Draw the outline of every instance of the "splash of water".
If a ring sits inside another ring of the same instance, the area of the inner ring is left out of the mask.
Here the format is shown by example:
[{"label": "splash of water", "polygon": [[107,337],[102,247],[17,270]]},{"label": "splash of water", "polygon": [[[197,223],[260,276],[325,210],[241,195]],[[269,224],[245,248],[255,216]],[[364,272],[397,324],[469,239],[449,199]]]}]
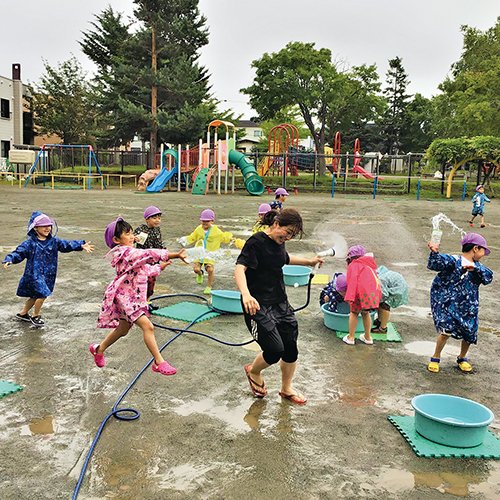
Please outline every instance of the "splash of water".
[{"label": "splash of water", "polygon": [[452,229],[452,232],[458,231],[463,237],[466,233],[467,232],[457,226],[450,218],[443,213],[440,213],[431,218],[431,220],[433,229],[438,230],[440,229],[440,224],[443,223],[450,225]]},{"label": "splash of water", "polygon": [[327,235],[323,234],[321,236],[321,242],[324,247],[319,250],[325,250],[328,248],[335,248],[335,258],[345,258],[347,254],[348,245],[345,239],[341,234],[334,232],[329,232]]}]

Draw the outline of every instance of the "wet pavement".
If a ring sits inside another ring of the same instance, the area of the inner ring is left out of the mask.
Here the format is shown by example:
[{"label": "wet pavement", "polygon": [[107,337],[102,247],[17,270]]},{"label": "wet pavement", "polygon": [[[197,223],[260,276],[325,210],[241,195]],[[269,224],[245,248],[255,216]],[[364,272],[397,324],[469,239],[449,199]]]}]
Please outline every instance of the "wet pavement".
[{"label": "wet pavement", "polygon": [[[428,373],[425,366],[436,340],[429,305],[429,287],[435,273],[426,270],[426,239],[430,237],[431,217],[442,211],[466,231],[471,202],[449,202],[337,197],[302,195],[288,197],[286,205],[299,209],[305,220],[305,239],[287,243],[288,252],[305,255],[326,248],[343,236],[349,244],[364,243],[380,263],[403,274],[410,285],[410,304],[394,311],[392,318],[404,342],[347,346],[324,326],[317,300],[321,286],[313,286],[311,305],[298,313],[300,356],[295,385],[310,399],[306,406],[294,406],[278,397],[279,371],[276,366],[264,372],[270,395],[261,401],[253,399],[242,367],[255,356],[255,344],[230,348],[190,333],[175,340],[163,354],[178,370],[177,376],[162,377],[147,370],[121,404],[141,411],[140,419],[133,422],[109,421],[91,461],[79,498],[155,499],[232,498],[238,499],[349,498],[440,499],[462,497],[486,499],[500,498],[500,462],[495,460],[418,458],[386,417],[390,415],[412,415],[411,397],[430,391],[472,398],[488,406],[497,417],[490,428],[500,437],[500,402],[498,397],[500,320],[497,303],[500,262],[500,204],[495,200],[485,208],[488,227],[482,230],[493,253],[482,261],[497,273],[494,284],[481,288],[479,345],[471,347],[472,376],[460,373],[454,365],[460,343],[450,340],[444,351],[441,374]],[[93,255],[81,253],[60,254],[58,278],[54,292],[42,310],[47,326],[37,330],[13,319],[23,300],[14,295],[24,264],[1,271],[2,305],[0,312],[0,378],[23,385],[23,391],[0,399],[0,498],[70,498],[92,439],[115,400],[150,357],[137,327],[107,351],[107,367],[97,369],[87,349],[90,342],[100,340],[106,332],[95,328],[103,292],[114,272],[104,258],[103,227],[120,214],[135,227],[141,223],[143,207],[154,203],[164,210],[162,232],[170,249],[179,248],[176,239],[194,229],[202,208],[215,208],[218,225],[243,238],[253,225],[258,204],[266,200],[243,195],[194,197],[186,193],[138,194],[127,191],[80,191],[20,190],[2,187],[0,257],[23,240],[30,211],[40,209],[58,220],[60,238],[90,240],[99,246]],[[189,267],[176,262],[158,278],[156,293],[202,293]],[[226,315],[198,324],[195,329],[233,343],[250,340],[241,316]],[[216,288],[235,289],[232,275],[236,249],[227,250],[216,265]],[[441,250],[450,253],[460,253],[459,236],[445,229]],[[305,302],[305,287],[287,288],[292,305],[299,306]],[[328,259],[324,273],[344,270],[342,259]],[[163,346],[174,334],[158,329],[158,343]],[[181,327],[185,323],[161,318],[159,323]],[[160,305],[173,304],[173,299],[160,299]]]}]

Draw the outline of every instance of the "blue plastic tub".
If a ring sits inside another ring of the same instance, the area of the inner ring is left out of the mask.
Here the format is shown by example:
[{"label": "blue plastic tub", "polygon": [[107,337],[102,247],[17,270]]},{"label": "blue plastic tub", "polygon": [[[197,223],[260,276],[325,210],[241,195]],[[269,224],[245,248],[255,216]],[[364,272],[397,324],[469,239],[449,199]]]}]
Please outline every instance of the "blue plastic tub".
[{"label": "blue plastic tub", "polygon": [[236,291],[228,290],[214,290],[211,292],[212,302],[212,307],[217,310],[225,312],[234,313],[243,313],[241,302],[241,296],[240,292]]},{"label": "blue plastic tub", "polygon": [[489,424],[493,421],[494,416],[490,409],[483,405],[471,400],[455,396],[443,394],[422,394],[413,398],[411,403],[415,411],[415,430],[425,438],[443,445],[462,448],[468,448],[478,446],[483,443]]},{"label": "blue plastic tub", "polygon": [[308,267],[299,265],[286,265],[282,267],[283,272],[284,280],[285,285],[290,286],[304,286],[308,284],[310,275],[312,271],[312,269]]},{"label": "blue plastic tub", "polygon": [[[324,317],[324,323],[327,328],[337,331],[345,332],[349,332],[349,318],[350,308],[348,303],[343,302],[338,305],[337,312],[332,312],[327,309],[327,304],[323,304],[321,307]],[[355,332],[364,332],[364,328],[361,315],[359,315]],[[375,313],[371,313],[372,321]]]}]

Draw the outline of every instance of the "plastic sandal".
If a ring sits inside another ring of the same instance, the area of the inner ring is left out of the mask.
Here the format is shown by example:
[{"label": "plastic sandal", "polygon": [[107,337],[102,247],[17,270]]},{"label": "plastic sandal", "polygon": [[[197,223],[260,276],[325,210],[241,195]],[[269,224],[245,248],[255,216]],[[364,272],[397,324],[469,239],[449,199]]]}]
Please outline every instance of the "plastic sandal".
[{"label": "plastic sandal", "polygon": [[387,327],[384,328],[380,327],[380,323],[379,325],[374,327],[371,329],[371,333],[383,334],[387,334]]},{"label": "plastic sandal", "polygon": [[461,371],[465,373],[469,373],[473,371],[472,365],[469,363],[467,358],[461,358],[457,358],[458,367]]},{"label": "plastic sandal", "polygon": [[210,295],[212,290],[210,286],[209,288],[208,286],[204,289],[203,294],[208,295]]},{"label": "plastic sandal", "polygon": [[267,388],[264,381],[262,384],[259,384],[250,377],[250,373],[251,364],[244,365],[244,370],[246,375],[252,392],[254,397],[261,398],[265,397],[267,394]]},{"label": "plastic sandal", "polygon": [[373,339],[368,340],[366,339],[364,334],[362,334],[359,336],[359,340],[365,344],[368,345],[373,345]]},{"label": "plastic sandal", "polygon": [[282,392],[279,392],[279,396],[280,396],[285,399],[286,399],[295,404],[303,405],[307,402],[306,398],[297,394],[286,394]]},{"label": "plastic sandal", "polygon": [[440,364],[439,366],[440,360],[440,358],[431,358],[430,362],[429,362],[427,367],[428,371],[435,373],[438,373],[440,369]]},{"label": "plastic sandal", "polygon": [[152,371],[155,372],[159,373],[163,375],[172,375],[176,374],[176,368],[170,365],[167,361],[164,361],[157,365],[153,362],[152,367]]},{"label": "plastic sandal", "polygon": [[197,284],[202,284],[203,282],[203,274],[196,274],[196,278],[195,279]]},{"label": "plastic sandal", "polygon": [[343,342],[349,345],[355,345],[355,340],[353,339],[351,340],[348,335],[345,335],[342,339]]},{"label": "plastic sandal", "polygon": [[93,355],[94,359],[94,361],[97,367],[101,368],[105,366],[105,358],[103,354],[101,354],[97,353],[97,349],[99,346],[99,344],[90,344],[89,347],[89,352]]}]

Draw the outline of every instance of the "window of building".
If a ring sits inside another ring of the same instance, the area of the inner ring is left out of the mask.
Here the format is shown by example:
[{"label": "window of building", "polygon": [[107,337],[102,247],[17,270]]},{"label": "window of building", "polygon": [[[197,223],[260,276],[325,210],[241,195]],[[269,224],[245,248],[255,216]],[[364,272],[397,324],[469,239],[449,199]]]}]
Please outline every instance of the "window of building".
[{"label": "window of building", "polygon": [[10,119],[10,103],[8,99],[2,99],[4,98],[0,99],[0,115],[2,118],[6,118]]},{"label": "window of building", "polygon": [[262,137],[262,130],[254,130],[254,137]]},{"label": "window of building", "polygon": [[5,158],[7,159],[10,148],[10,141],[1,141],[0,144],[0,157]]}]

